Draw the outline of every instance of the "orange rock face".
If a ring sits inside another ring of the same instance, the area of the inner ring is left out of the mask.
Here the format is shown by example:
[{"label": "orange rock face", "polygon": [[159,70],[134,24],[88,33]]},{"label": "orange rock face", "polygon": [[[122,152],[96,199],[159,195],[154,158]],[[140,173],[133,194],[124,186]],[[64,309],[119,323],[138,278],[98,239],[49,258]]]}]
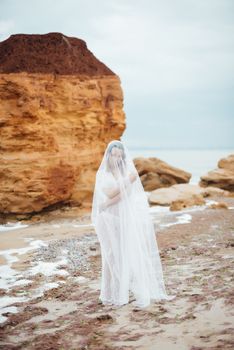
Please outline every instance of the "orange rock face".
[{"label": "orange rock face", "polygon": [[[37,212],[53,204],[61,202],[69,202],[75,205],[85,205],[91,203],[96,171],[99,165],[107,143],[113,139],[119,139],[125,129],[125,114],[123,110],[123,95],[119,77],[113,73],[99,75],[39,73],[22,71],[17,73],[0,73],[0,131],[1,135],[0,146],[0,213],[26,213]],[[50,40],[47,35],[46,41]]]}]

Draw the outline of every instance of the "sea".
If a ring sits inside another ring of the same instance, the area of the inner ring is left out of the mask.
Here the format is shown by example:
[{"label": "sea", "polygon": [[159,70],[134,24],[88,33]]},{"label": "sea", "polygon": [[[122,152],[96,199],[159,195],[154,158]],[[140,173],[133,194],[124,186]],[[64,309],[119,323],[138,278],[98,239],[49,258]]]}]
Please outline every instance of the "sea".
[{"label": "sea", "polygon": [[128,146],[129,152],[133,159],[137,157],[155,157],[160,159],[175,167],[177,167],[192,174],[192,176],[189,183],[193,184],[197,184],[200,180],[200,176],[204,175],[208,172],[218,167],[217,165],[219,160],[226,157],[231,154],[234,154],[234,149],[170,149],[139,148],[129,147]]}]

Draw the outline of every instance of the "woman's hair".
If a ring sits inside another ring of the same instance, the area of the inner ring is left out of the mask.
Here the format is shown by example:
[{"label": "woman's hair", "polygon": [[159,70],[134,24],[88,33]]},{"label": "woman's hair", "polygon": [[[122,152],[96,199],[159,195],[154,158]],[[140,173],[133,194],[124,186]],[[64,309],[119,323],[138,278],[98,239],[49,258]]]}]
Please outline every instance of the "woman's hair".
[{"label": "woman's hair", "polygon": [[123,164],[126,166],[126,164],[125,160],[126,156],[123,144],[119,141],[113,141],[108,147],[106,156],[107,158],[107,170],[110,171],[111,171],[111,168],[109,160],[110,158],[112,149],[115,147],[122,150],[122,157],[123,163],[121,163],[122,167],[120,168],[123,175],[124,170],[123,168]]}]

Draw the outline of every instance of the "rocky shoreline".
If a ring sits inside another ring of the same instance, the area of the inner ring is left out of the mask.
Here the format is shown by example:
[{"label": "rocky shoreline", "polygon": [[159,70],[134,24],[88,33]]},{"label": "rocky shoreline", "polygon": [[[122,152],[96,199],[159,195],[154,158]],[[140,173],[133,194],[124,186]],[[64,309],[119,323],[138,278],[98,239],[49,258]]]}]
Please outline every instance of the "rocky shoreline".
[{"label": "rocky shoreline", "polygon": [[[168,208],[150,207],[163,266],[166,287],[169,294],[176,294],[176,299],[168,302],[161,301],[153,303],[145,309],[134,308],[131,303],[135,299],[130,295],[129,304],[119,308],[103,306],[98,298],[100,285],[101,260],[99,243],[93,227],[90,223],[90,213],[87,212],[78,217],[67,211],[67,218],[60,219],[55,217],[38,222],[23,222],[27,227],[1,232],[0,268],[8,266],[14,273],[9,280],[5,279],[8,289],[0,288],[1,299],[6,305],[2,308],[0,330],[1,334],[0,349],[93,349],[151,349],[157,346],[167,350],[231,349],[233,345],[232,308],[233,300],[231,284],[233,280],[233,270],[232,261],[234,241],[234,221],[233,217],[234,197],[222,197],[228,208],[212,209],[209,204],[172,212]],[[209,201],[217,201],[221,198],[213,196]]]}]

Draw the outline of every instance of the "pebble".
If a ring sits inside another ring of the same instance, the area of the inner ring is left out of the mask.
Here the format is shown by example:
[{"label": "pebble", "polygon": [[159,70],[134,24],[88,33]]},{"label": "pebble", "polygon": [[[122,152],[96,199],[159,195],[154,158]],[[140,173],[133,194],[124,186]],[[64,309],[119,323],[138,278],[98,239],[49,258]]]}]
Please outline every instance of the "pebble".
[{"label": "pebble", "polygon": [[67,269],[87,271],[91,268],[89,261],[89,256],[94,254],[98,249],[99,244],[98,241],[97,236],[92,233],[90,234],[86,234],[81,237],[77,238],[71,238],[59,240],[53,240],[49,242],[47,246],[40,247],[34,255],[33,260],[36,261],[56,261],[62,257],[66,257],[67,261]]}]

